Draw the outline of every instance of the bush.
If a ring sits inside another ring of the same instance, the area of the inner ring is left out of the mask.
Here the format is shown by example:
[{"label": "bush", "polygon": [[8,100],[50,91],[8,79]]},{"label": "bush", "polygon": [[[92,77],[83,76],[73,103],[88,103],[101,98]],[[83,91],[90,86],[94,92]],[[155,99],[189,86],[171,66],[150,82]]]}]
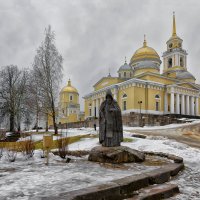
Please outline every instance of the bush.
[{"label": "bush", "polygon": [[7,154],[7,159],[11,162],[15,162],[17,154],[18,147],[16,143],[17,142],[10,142],[6,149],[7,151],[6,150]]},{"label": "bush", "polygon": [[0,142],[0,160],[3,155],[3,151],[5,146],[5,142]]},{"label": "bush", "polygon": [[67,135],[63,135],[62,132],[61,133],[58,137],[57,141],[58,151],[58,155],[63,159],[65,159],[68,151],[69,138],[67,138]]},{"label": "bush", "polygon": [[20,150],[27,159],[33,157],[35,149],[35,147],[34,142],[30,139],[23,141],[20,142]]}]

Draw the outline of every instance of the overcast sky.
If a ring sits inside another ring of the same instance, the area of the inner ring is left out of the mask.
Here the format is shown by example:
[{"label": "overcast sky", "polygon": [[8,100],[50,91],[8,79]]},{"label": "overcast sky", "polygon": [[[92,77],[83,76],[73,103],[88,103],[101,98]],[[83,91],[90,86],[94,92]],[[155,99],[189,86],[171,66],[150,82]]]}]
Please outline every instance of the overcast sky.
[{"label": "overcast sky", "polygon": [[142,46],[143,40],[143,35],[146,34],[148,46],[153,47],[158,53],[161,56],[166,49],[166,42],[171,35],[172,29],[172,12],[176,12],[177,33],[183,40],[183,48],[188,51],[188,70],[195,75],[198,84],[200,81],[200,16],[200,1],[196,0],[0,0],[0,67],[12,64],[17,65],[21,68],[31,67],[36,50],[44,38],[44,29],[50,24],[56,35],[56,44],[57,48],[64,58],[64,75],[62,87],[67,83],[68,78],[71,78],[72,84],[79,90],[81,103],[83,103],[82,96],[92,91],[92,86],[101,78],[108,75],[109,68],[112,76],[116,76],[118,68],[124,63],[124,58],[126,55],[128,63],[132,56],[137,49]]}]

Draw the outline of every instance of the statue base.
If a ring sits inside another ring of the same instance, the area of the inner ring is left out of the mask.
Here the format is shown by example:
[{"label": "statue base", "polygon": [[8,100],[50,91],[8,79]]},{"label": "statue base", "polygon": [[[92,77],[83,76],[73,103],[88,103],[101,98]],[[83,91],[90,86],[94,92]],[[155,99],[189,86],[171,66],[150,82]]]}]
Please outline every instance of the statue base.
[{"label": "statue base", "polygon": [[120,163],[124,163],[139,162],[143,162],[145,159],[145,154],[137,150],[132,149],[128,147],[122,146],[114,147],[110,147],[96,146],[98,147],[94,147],[89,154],[88,160],[91,161],[95,162],[108,163],[116,163],[114,164]]}]

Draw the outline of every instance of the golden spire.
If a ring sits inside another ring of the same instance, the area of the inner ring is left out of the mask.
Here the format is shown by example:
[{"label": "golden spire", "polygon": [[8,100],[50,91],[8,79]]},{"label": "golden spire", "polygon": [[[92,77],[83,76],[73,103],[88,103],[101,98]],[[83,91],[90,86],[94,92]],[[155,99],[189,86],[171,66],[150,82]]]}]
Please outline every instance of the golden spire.
[{"label": "golden spire", "polygon": [[172,36],[176,36],[176,25],[175,16],[175,12],[173,12],[173,25]]},{"label": "golden spire", "polygon": [[143,47],[146,47],[147,45],[146,39],[146,35],[144,33],[144,38]]},{"label": "golden spire", "polygon": [[68,82],[68,86],[71,86],[71,80],[69,78]]}]

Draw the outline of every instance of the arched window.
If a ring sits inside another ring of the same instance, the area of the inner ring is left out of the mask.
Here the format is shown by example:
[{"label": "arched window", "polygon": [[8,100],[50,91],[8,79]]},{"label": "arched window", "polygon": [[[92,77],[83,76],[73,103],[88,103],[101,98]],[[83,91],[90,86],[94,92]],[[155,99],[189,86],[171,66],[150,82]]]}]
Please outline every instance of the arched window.
[{"label": "arched window", "polygon": [[89,109],[89,116],[93,115],[92,114],[91,109]]},{"label": "arched window", "polygon": [[124,72],[124,78],[126,78],[126,72]]},{"label": "arched window", "polygon": [[180,66],[183,67],[184,67],[184,64],[183,57],[180,57]]},{"label": "arched window", "polygon": [[160,102],[156,101],[156,111],[159,111],[159,103]]},{"label": "arched window", "polygon": [[171,68],[172,66],[172,58],[169,58],[168,61],[168,68]]},{"label": "arched window", "polygon": [[126,101],[123,101],[123,110],[124,110],[128,109],[126,107]]},{"label": "arched window", "polygon": [[160,97],[157,93],[157,95],[155,95],[155,99],[156,101],[155,106],[155,110],[158,111],[159,111],[160,103]]},{"label": "arched window", "polygon": [[73,99],[73,96],[71,94],[70,96],[70,101],[74,100]]}]

